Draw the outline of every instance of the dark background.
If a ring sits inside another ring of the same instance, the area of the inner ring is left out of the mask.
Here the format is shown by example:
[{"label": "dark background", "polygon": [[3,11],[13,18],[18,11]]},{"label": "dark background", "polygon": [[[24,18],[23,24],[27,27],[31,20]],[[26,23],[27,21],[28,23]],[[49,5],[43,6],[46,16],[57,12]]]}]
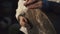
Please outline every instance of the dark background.
[{"label": "dark background", "polygon": [[8,30],[10,26],[16,23],[17,23],[17,21],[15,17],[15,16],[17,5],[18,0],[0,0],[0,34],[8,34]]}]

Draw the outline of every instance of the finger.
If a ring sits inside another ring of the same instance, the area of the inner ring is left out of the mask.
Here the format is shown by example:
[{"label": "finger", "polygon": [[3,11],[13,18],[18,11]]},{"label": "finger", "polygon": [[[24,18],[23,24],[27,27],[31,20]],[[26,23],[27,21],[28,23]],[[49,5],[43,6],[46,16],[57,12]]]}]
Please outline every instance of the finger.
[{"label": "finger", "polygon": [[24,17],[23,16],[23,21],[27,23],[27,19]]},{"label": "finger", "polygon": [[20,22],[20,25],[23,26],[27,23],[24,22]]},{"label": "finger", "polygon": [[25,17],[21,16],[20,17],[20,22],[26,22],[27,24],[27,19]]},{"label": "finger", "polygon": [[23,0],[27,2],[30,0]]},{"label": "finger", "polygon": [[41,8],[43,4],[42,1],[40,1],[34,4],[29,5],[26,7],[30,9],[37,8]]},{"label": "finger", "polygon": [[23,4],[26,5],[27,5],[32,3],[38,0],[29,0],[25,3]]}]

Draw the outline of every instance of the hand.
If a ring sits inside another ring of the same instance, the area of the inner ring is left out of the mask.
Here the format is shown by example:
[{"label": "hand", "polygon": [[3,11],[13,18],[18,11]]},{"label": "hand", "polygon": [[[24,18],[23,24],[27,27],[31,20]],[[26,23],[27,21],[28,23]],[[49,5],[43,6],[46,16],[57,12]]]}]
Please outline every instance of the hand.
[{"label": "hand", "polygon": [[31,29],[30,24],[28,24],[28,21],[25,17],[21,16],[18,18],[20,19],[19,23],[21,27],[22,27],[22,26],[27,28],[29,31],[30,27]]},{"label": "hand", "polygon": [[27,2],[23,5],[27,5],[32,3],[38,0],[24,0]]},{"label": "hand", "polygon": [[19,17],[20,21],[19,22],[21,26],[25,26],[27,22],[27,19],[25,17],[21,16]]},{"label": "hand", "polygon": [[[43,4],[42,0],[38,1],[40,0],[26,0],[26,3],[24,4],[27,8],[32,9],[37,8],[41,8]],[[37,2],[36,3],[36,1],[37,1]],[[35,3],[34,4],[34,2],[35,2]]]}]

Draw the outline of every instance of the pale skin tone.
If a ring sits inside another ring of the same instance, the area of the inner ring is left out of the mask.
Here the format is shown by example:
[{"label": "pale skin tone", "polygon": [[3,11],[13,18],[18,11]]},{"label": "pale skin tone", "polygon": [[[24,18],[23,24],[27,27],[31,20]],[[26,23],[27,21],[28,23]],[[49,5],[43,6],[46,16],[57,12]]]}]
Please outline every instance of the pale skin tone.
[{"label": "pale skin tone", "polygon": [[21,27],[25,27],[29,30],[30,29],[30,25],[28,23],[27,19],[25,17],[21,16],[19,16],[20,21],[19,22],[19,23]]},{"label": "pale skin tone", "polygon": [[20,21],[19,22],[20,25],[24,27],[25,27],[25,26],[27,22],[26,18],[22,16],[19,16]]},{"label": "pale skin tone", "polygon": [[[43,4],[43,1],[41,0],[25,0],[27,2],[24,4],[27,8],[31,9],[40,7],[38,8],[41,8]],[[36,1],[38,2],[35,2]],[[36,3],[33,3],[34,2]],[[31,5],[31,3],[32,3],[32,4]],[[30,5],[29,6],[29,4],[30,4]]]}]

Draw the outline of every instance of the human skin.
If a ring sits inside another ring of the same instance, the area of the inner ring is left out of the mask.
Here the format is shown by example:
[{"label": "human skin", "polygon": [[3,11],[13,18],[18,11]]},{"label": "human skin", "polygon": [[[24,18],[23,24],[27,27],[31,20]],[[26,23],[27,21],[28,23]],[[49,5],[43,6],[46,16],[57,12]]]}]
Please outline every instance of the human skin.
[{"label": "human skin", "polygon": [[26,27],[29,31],[30,27],[31,29],[30,24],[28,24],[28,20],[24,17],[23,16],[19,16],[19,23],[21,27]]},{"label": "human skin", "polygon": [[[43,4],[43,1],[41,0],[24,0],[27,1],[23,4],[28,8],[30,9],[37,8],[39,8],[37,7],[41,8]],[[37,2],[36,3],[36,1],[37,1]],[[35,2],[35,3],[34,4],[34,2]]]},{"label": "human skin", "polygon": [[21,16],[19,16],[19,20],[20,18],[19,23],[21,26],[25,26],[27,22],[26,18]]}]

